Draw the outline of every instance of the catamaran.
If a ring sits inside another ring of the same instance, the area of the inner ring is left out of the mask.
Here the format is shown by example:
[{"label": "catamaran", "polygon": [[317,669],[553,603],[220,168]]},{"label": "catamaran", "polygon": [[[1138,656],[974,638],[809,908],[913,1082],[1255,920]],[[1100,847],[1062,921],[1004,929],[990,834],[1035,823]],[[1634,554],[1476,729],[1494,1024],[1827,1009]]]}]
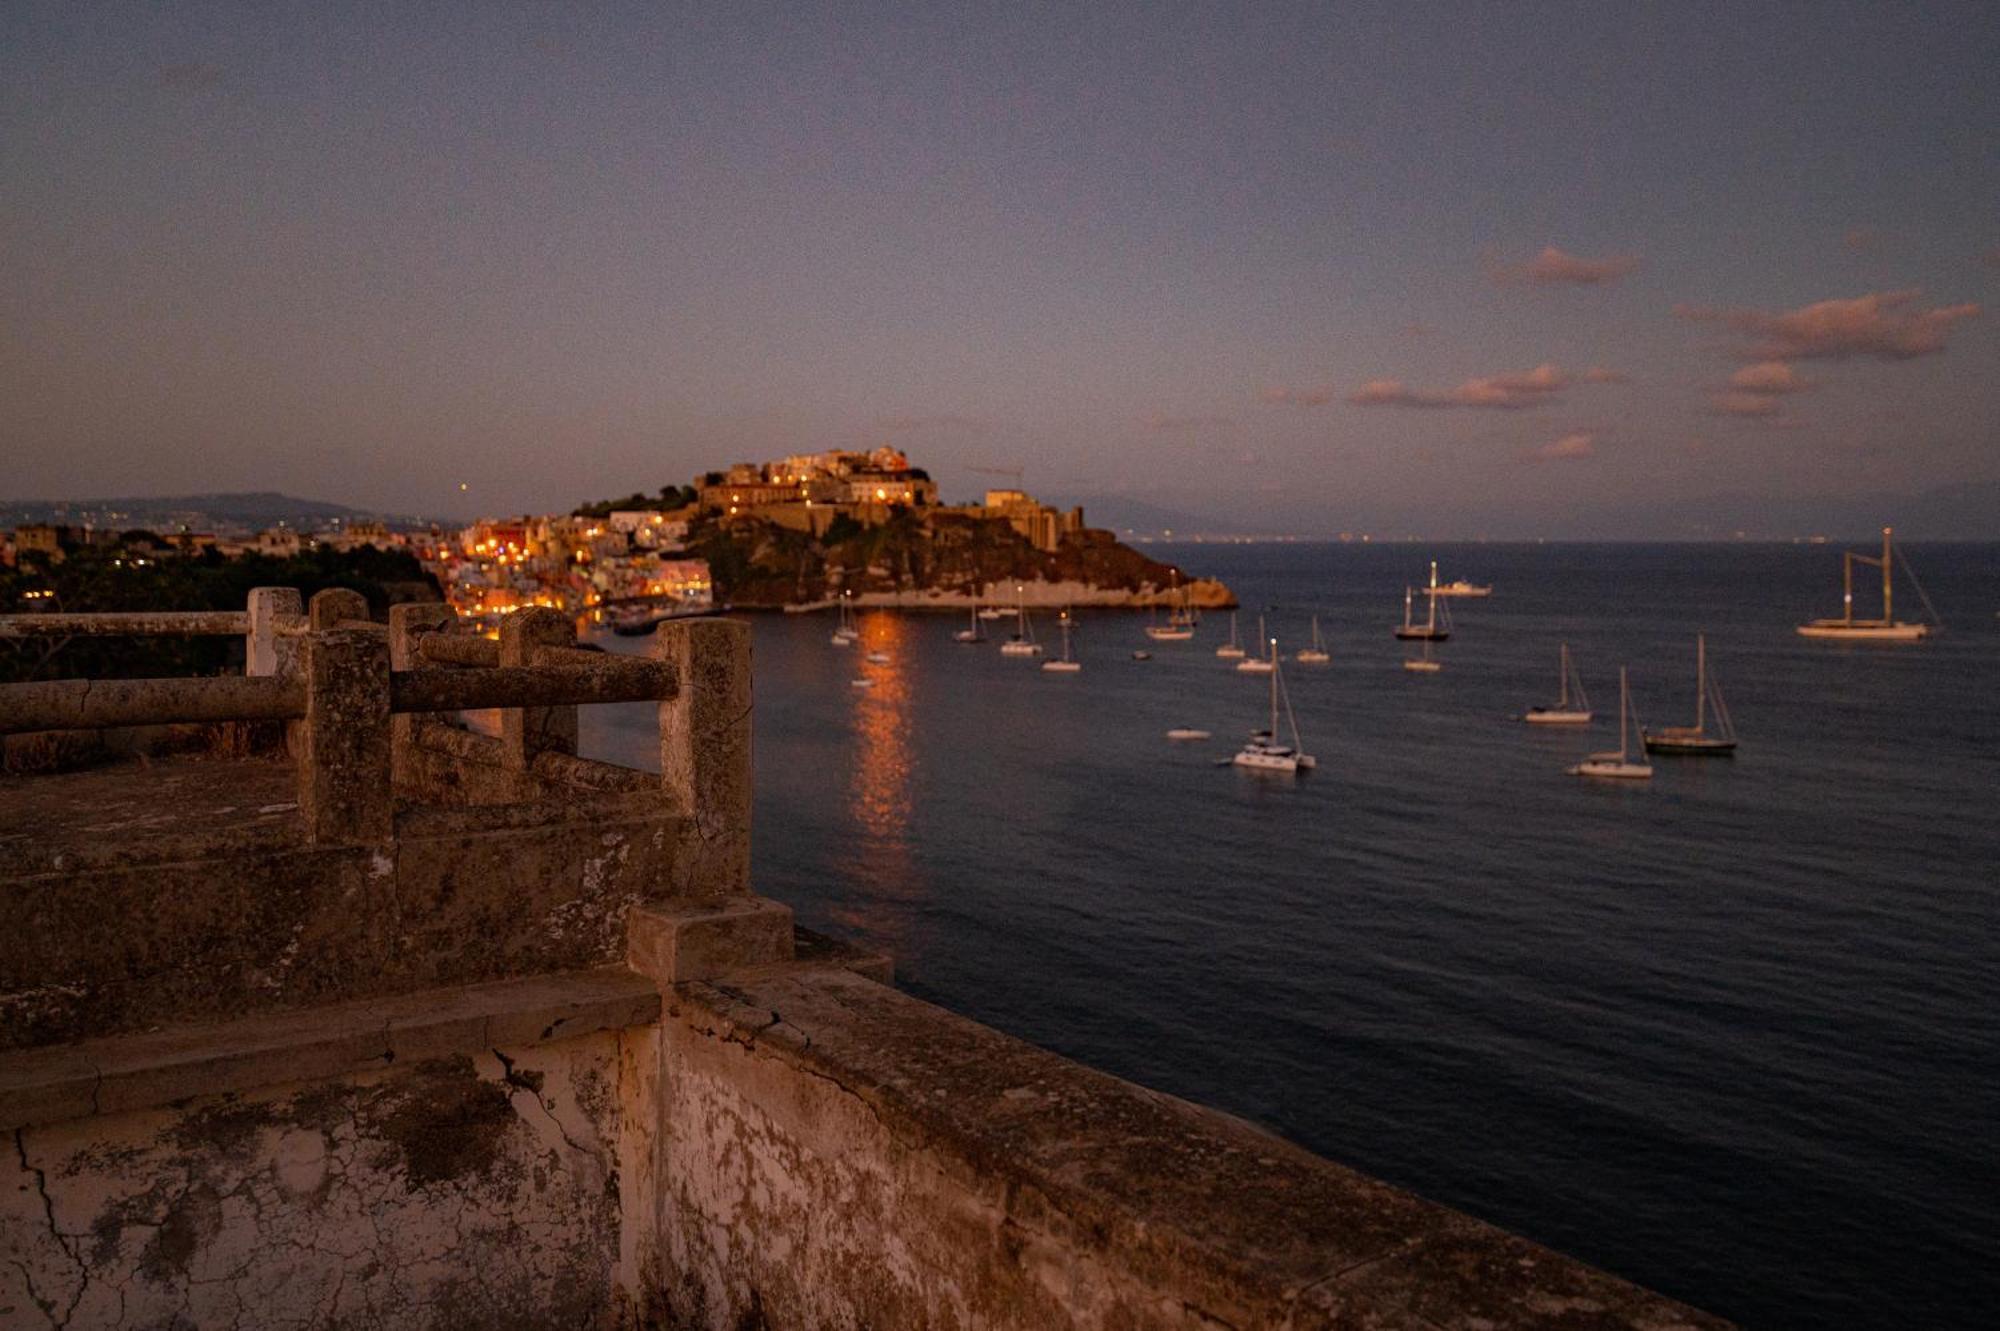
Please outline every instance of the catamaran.
[{"label": "catamaran", "polygon": [[1001,655],[1028,657],[1043,655],[1043,647],[1034,640],[1031,622],[1025,610],[1025,603],[1017,587],[1016,630],[1000,648]]},{"label": "catamaran", "polygon": [[1568,769],[1568,774],[1615,779],[1650,779],[1654,773],[1651,764],[1644,760],[1643,748],[1638,761],[1632,761],[1627,735],[1633,729],[1626,668],[1620,667],[1620,747],[1618,751],[1593,753],[1581,762]]},{"label": "catamaran", "polygon": [[1243,659],[1246,654],[1238,639],[1237,612],[1231,611],[1230,634],[1227,642],[1217,647],[1215,653],[1218,658],[1233,659]]},{"label": "catamaran", "polygon": [[967,644],[976,644],[986,641],[985,636],[980,627],[981,612],[975,609],[970,616],[969,627],[955,632],[953,636],[956,642]]},{"label": "catamaran", "polygon": [[[1716,683],[1706,664],[1705,636],[1697,635],[1697,707],[1694,725],[1690,727],[1665,727],[1658,731],[1641,731],[1646,752],[1690,756],[1731,756],[1738,744],[1726,704]],[[1713,730],[1708,724],[1712,715],[1714,722]]]},{"label": "catamaran", "polygon": [[1046,672],[1065,673],[1077,673],[1082,669],[1081,663],[1075,661],[1071,652],[1072,617],[1066,609],[1060,619],[1062,654],[1060,658],[1043,662],[1041,669]]},{"label": "catamaran", "polygon": [[1566,643],[1561,645],[1560,662],[1560,692],[1558,700],[1550,706],[1530,706],[1523,717],[1524,721],[1535,724],[1581,725],[1590,723],[1593,715],[1578,672]]},{"label": "catamaran", "polygon": [[1480,586],[1463,579],[1440,585],[1438,578],[1437,563],[1434,559],[1430,565],[1430,580],[1425,592],[1431,597],[1480,598],[1490,596],[1492,589],[1491,585]]},{"label": "catamaran", "polygon": [[1415,622],[1413,615],[1414,589],[1406,585],[1405,594],[1405,613],[1402,625],[1393,631],[1397,639],[1442,641],[1448,638],[1450,634],[1449,607],[1443,608],[1442,623],[1440,613],[1441,607],[1437,597],[1428,598],[1428,610],[1426,620],[1422,623]]},{"label": "catamaran", "polygon": [[[1269,655],[1259,657],[1244,657],[1237,662],[1235,670],[1245,673],[1273,673],[1276,668],[1275,646],[1268,648]],[[1275,643],[1274,639],[1266,639],[1264,618],[1260,615],[1258,622],[1259,642]]]},{"label": "catamaran", "polygon": [[838,604],[839,618],[837,627],[831,635],[830,640],[833,645],[841,647],[851,646],[859,639],[860,635],[852,613],[851,600],[851,592],[843,591],[841,600]]},{"label": "catamaran", "polygon": [[[1932,624],[1896,621],[1892,613],[1892,528],[1882,528],[1883,543],[1880,558],[1851,550],[1843,553],[1843,617],[1815,619],[1797,626],[1796,633],[1807,638],[1857,641],[1900,642],[1921,640],[1932,632]],[[1854,614],[1853,568],[1857,564],[1879,567],[1882,572],[1882,613],[1880,619],[1855,619]],[[1930,607],[1920,585],[1916,585],[1919,596]]]},{"label": "catamaran", "polygon": [[1329,662],[1331,658],[1322,639],[1316,615],[1311,619],[1311,641],[1309,646],[1295,653],[1295,661],[1307,664],[1323,664]]},{"label": "catamaran", "polygon": [[[1285,709],[1292,735],[1292,743],[1288,745],[1277,740],[1281,676],[1274,666],[1271,674],[1269,723],[1267,728],[1252,733],[1241,750],[1230,760],[1232,765],[1258,771],[1293,773],[1316,768],[1316,759],[1303,752],[1295,717],[1286,698]],[[1276,640],[1270,640],[1270,660],[1277,661]]]}]

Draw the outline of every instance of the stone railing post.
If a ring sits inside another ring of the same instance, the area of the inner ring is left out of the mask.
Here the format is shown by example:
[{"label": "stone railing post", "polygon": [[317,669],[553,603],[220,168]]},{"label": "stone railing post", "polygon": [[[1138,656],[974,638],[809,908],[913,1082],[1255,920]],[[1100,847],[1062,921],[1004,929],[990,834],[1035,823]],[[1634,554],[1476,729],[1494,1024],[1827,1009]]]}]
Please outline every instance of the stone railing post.
[{"label": "stone railing post", "polygon": [[[428,633],[447,632],[455,621],[455,611],[444,602],[393,605],[389,609],[389,648],[391,669],[399,671],[419,668],[423,663],[419,654],[418,639]],[[416,728],[425,719],[414,715],[395,715],[391,722],[392,776],[397,785],[407,784],[415,779],[414,748]]]},{"label": "stone railing post", "polygon": [[306,715],[299,728],[298,803],[307,838],[313,845],[385,841],[393,834],[393,797],[391,784],[389,647],[384,633],[356,628],[318,630],[305,635],[302,661],[306,692]]},{"label": "stone railing post", "polygon": [[687,830],[676,862],[674,896],[704,898],[747,895],[750,891],[750,850],[752,787],[751,703],[751,627],[738,619],[702,618],[668,621],[655,630],[654,655],[675,665],[679,683],[675,697],[658,705],[663,789],[670,808],[684,819]]},{"label": "stone railing post", "polygon": [[[537,754],[547,751],[576,754],[578,730],[576,706],[553,707],[508,709],[501,712],[501,735],[506,763],[518,770],[528,769]],[[544,646],[574,647],[576,638],[573,620],[553,608],[531,607],[506,616],[500,624],[500,666],[533,667],[535,649]]]},{"label": "stone railing post", "polygon": [[315,632],[337,628],[345,621],[368,621],[371,617],[366,598],[356,591],[343,588],[329,588],[315,593],[309,604],[309,627]]},{"label": "stone railing post", "polygon": [[303,603],[298,589],[287,587],[258,587],[250,590],[247,605],[250,627],[245,639],[245,675],[270,676],[287,673],[286,664],[294,664],[293,640],[278,633],[279,617],[295,617],[303,614]]}]

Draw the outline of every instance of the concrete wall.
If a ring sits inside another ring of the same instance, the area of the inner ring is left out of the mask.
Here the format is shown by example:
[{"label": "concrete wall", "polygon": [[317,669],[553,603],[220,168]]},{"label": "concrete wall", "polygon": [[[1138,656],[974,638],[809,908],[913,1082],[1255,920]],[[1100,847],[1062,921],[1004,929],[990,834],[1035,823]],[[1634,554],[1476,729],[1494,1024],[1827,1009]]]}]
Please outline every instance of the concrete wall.
[{"label": "concrete wall", "polygon": [[11,1328],[386,1326],[438,1328],[585,1327],[613,1324],[625,1300],[616,1285],[619,1226],[618,1034],[608,1032],[544,1046],[443,1055],[403,1067],[188,1100],[169,1107],[16,1129],[0,1163],[0,1326]]}]

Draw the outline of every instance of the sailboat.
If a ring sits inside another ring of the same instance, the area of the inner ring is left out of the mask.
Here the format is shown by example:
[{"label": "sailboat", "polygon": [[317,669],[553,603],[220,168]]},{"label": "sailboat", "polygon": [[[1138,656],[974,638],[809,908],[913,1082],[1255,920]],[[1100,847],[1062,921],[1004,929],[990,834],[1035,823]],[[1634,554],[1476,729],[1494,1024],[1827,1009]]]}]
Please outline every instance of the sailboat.
[{"label": "sailboat", "polygon": [[1180,594],[1177,571],[1172,574],[1173,581],[1169,596],[1170,613],[1166,625],[1149,624],[1146,630],[1147,635],[1154,640],[1167,641],[1183,641],[1191,639],[1194,635],[1195,616],[1190,606],[1184,606],[1180,600]]},{"label": "sailboat", "polygon": [[[1697,635],[1697,706],[1695,724],[1690,727],[1667,727],[1657,731],[1641,731],[1646,752],[1693,756],[1731,756],[1738,744],[1729,714],[1719,688],[1706,665],[1705,636]],[[1714,721],[1713,730],[1708,726],[1711,715]]]},{"label": "sailboat", "polygon": [[1021,589],[1017,587],[1017,629],[1000,648],[1001,655],[1029,657],[1043,655],[1043,647],[1034,640],[1031,623],[1027,615]]},{"label": "sailboat", "polygon": [[[1807,638],[1858,641],[1895,642],[1916,641],[1928,636],[1933,628],[1930,624],[1895,621],[1892,612],[1892,528],[1882,528],[1883,543],[1880,558],[1851,550],[1843,553],[1843,617],[1815,619],[1797,626],[1796,633]],[[1882,569],[1882,613],[1880,619],[1855,619],[1854,614],[1853,568],[1858,563]]]},{"label": "sailboat", "polygon": [[1480,586],[1463,579],[1440,585],[1438,578],[1437,563],[1434,559],[1430,565],[1430,580],[1426,592],[1430,597],[1481,598],[1490,596],[1492,589],[1491,585]]},{"label": "sailboat", "polygon": [[1407,671],[1422,673],[1437,673],[1442,671],[1442,662],[1435,660],[1433,654],[1432,639],[1426,638],[1422,642],[1419,656],[1403,659],[1402,666]]},{"label": "sailboat", "polygon": [[1311,642],[1308,647],[1297,652],[1294,659],[1300,663],[1313,664],[1322,664],[1330,661],[1330,654],[1327,650],[1321,636],[1316,615],[1311,619]]},{"label": "sailboat", "polygon": [[[1269,723],[1266,729],[1253,732],[1240,751],[1230,760],[1232,765],[1259,771],[1294,773],[1316,767],[1316,759],[1303,752],[1296,722],[1287,697],[1285,711],[1290,724],[1293,742],[1288,745],[1277,740],[1278,716],[1281,680],[1275,664],[1271,674]],[[1270,660],[1277,661],[1276,640],[1270,642]]]},{"label": "sailboat", "polygon": [[1231,611],[1230,634],[1227,642],[1217,647],[1215,654],[1218,658],[1233,659],[1242,659],[1246,654],[1238,639],[1237,612]]},{"label": "sailboat", "polygon": [[1415,622],[1413,616],[1413,603],[1414,589],[1406,585],[1405,594],[1405,613],[1402,625],[1393,631],[1397,639],[1412,640],[1430,640],[1441,641],[1447,639],[1450,633],[1449,610],[1445,609],[1440,624],[1440,605],[1437,597],[1428,598],[1428,608],[1426,620],[1422,623]]},{"label": "sailboat", "polygon": [[1258,623],[1259,642],[1272,644],[1267,648],[1268,655],[1260,657],[1245,657],[1237,662],[1235,668],[1238,672],[1249,673],[1273,673],[1276,668],[1275,639],[1266,639],[1264,618],[1260,615]]},{"label": "sailboat", "polygon": [[1060,619],[1062,654],[1060,658],[1043,662],[1041,669],[1046,672],[1065,673],[1077,673],[1082,669],[1082,665],[1074,660],[1071,650],[1072,616],[1066,609]]},{"label": "sailboat", "polygon": [[1536,724],[1588,724],[1592,719],[1592,712],[1580,678],[1566,643],[1561,645],[1560,662],[1560,692],[1558,700],[1550,706],[1530,706],[1523,717],[1526,722]]},{"label": "sailboat", "polygon": [[1617,779],[1650,779],[1654,773],[1651,764],[1644,760],[1643,748],[1638,761],[1633,761],[1627,737],[1629,731],[1633,729],[1626,668],[1620,667],[1620,747],[1617,751],[1593,753],[1580,763],[1568,769],[1568,774]]},{"label": "sailboat", "polygon": [[980,627],[981,612],[976,609],[970,614],[969,627],[956,631],[953,636],[956,642],[967,644],[976,644],[986,641],[985,636]]},{"label": "sailboat", "polygon": [[1010,612],[1002,605],[988,605],[976,609],[976,619],[980,621],[996,621],[1006,618]]},{"label": "sailboat", "polygon": [[852,646],[859,639],[860,635],[852,613],[851,600],[851,592],[844,591],[838,606],[839,616],[838,625],[830,637],[831,644],[842,647]]}]

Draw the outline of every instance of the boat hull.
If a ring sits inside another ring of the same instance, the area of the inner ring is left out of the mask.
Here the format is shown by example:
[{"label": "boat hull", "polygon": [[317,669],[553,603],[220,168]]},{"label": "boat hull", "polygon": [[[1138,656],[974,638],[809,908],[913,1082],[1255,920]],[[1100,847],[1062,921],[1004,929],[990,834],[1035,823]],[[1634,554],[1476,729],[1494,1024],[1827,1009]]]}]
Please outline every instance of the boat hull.
[{"label": "boat hull", "polygon": [[1252,771],[1278,773],[1296,773],[1301,765],[1298,757],[1239,752],[1231,761],[1234,766]]},{"label": "boat hull", "polygon": [[1038,645],[1032,644],[1008,643],[1001,646],[1000,651],[1003,656],[1018,657],[1031,657],[1041,655],[1043,649]]},{"label": "boat hull", "polygon": [[1241,659],[1247,655],[1243,648],[1224,645],[1216,648],[1216,657],[1228,659]]},{"label": "boat hull", "polygon": [[1149,638],[1159,641],[1180,641],[1191,640],[1194,634],[1192,629],[1165,628],[1149,628],[1146,631]]},{"label": "boat hull", "polygon": [[1569,774],[1590,777],[1620,780],[1643,780],[1652,778],[1653,770],[1650,764],[1634,763],[1614,757],[1608,758],[1590,758],[1570,768]]},{"label": "boat hull", "polygon": [[1323,651],[1308,649],[1296,653],[1294,659],[1300,663],[1313,664],[1322,664],[1330,661],[1330,654]]},{"label": "boat hull", "polygon": [[1414,626],[1394,629],[1394,636],[1401,640],[1419,640],[1444,641],[1450,637],[1449,630],[1428,628],[1424,626]]},{"label": "boat hull", "polygon": [[1274,668],[1270,662],[1265,660],[1248,659],[1237,662],[1235,670],[1242,673],[1261,674],[1271,674]]},{"label": "boat hull", "polygon": [[1896,642],[1918,641],[1930,635],[1930,626],[1919,623],[1896,622],[1887,624],[1877,621],[1816,620],[1797,626],[1796,631],[1799,636],[1811,639],[1843,641]]},{"label": "boat hull", "polygon": [[1443,667],[1441,662],[1411,659],[1403,662],[1403,668],[1407,671],[1422,673],[1439,673]]},{"label": "boat hull", "polygon": [[1592,722],[1593,712],[1586,710],[1562,710],[1550,708],[1531,708],[1522,719],[1529,724],[1556,725],[1586,725]]},{"label": "boat hull", "polygon": [[1073,661],[1054,660],[1042,663],[1041,669],[1046,672],[1059,673],[1076,673],[1082,669],[1081,664]]},{"label": "boat hull", "polygon": [[1737,746],[1736,739],[1711,736],[1676,736],[1668,734],[1645,734],[1642,740],[1647,753],[1683,756],[1708,756],[1725,757],[1732,756]]},{"label": "boat hull", "polygon": [[1491,585],[1485,587],[1457,584],[1425,589],[1428,595],[1452,598],[1484,598],[1490,596],[1492,591]]}]

